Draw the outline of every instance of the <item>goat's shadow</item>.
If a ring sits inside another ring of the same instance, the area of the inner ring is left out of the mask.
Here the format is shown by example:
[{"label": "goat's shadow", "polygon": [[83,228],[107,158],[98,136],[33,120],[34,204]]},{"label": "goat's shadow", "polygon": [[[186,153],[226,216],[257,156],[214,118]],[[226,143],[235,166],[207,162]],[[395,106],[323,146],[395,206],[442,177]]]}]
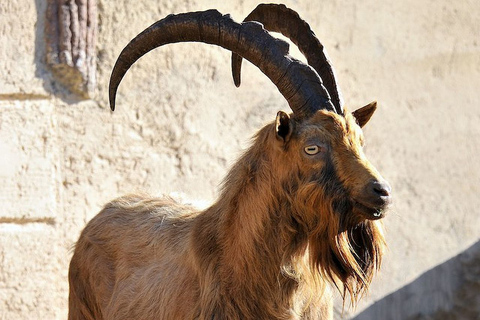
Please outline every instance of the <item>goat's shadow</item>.
[{"label": "goat's shadow", "polygon": [[426,272],[411,283],[383,298],[352,319],[355,320],[369,320],[373,319],[396,320],[429,320],[468,319],[475,320],[480,319],[480,306],[478,302],[480,294],[480,240],[456,256]]}]

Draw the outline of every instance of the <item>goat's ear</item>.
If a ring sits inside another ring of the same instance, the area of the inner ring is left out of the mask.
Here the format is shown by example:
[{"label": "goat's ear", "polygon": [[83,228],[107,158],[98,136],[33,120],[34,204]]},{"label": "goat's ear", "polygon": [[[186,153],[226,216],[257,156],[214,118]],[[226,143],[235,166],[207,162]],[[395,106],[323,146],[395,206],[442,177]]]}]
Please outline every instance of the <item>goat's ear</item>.
[{"label": "goat's ear", "polygon": [[356,110],[352,112],[352,114],[355,118],[359,126],[362,127],[367,123],[373,114],[377,107],[377,103],[378,102],[374,101],[365,106]]},{"label": "goat's ear", "polygon": [[290,116],[286,113],[280,110],[277,114],[275,124],[276,135],[277,139],[278,139],[284,142],[288,142],[289,139],[293,130],[293,125],[291,121]]}]

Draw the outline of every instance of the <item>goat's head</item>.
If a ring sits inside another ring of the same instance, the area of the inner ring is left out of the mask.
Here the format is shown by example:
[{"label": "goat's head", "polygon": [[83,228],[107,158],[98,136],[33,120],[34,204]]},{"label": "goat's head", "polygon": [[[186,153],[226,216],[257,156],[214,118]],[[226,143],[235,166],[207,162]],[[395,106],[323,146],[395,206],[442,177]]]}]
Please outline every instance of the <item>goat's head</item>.
[{"label": "goat's head", "polygon": [[[277,115],[275,130],[277,143],[281,151],[276,154],[282,158],[277,162],[289,167],[284,170],[288,174],[297,173],[303,185],[313,183],[313,187],[323,193],[323,197],[334,197],[328,203],[339,205],[350,205],[348,218],[354,225],[366,219],[375,220],[383,217],[390,200],[390,187],[368,160],[363,152],[364,140],[363,134],[358,120],[355,116],[358,112],[351,113],[347,112],[342,116],[327,110],[320,110],[308,118],[298,120],[281,111]],[[375,109],[375,102],[356,111],[372,113]],[[308,197],[316,192],[306,192]]]},{"label": "goat's head", "polygon": [[276,180],[279,186],[280,191],[292,198],[292,216],[298,229],[307,235],[310,263],[321,271],[336,284],[336,279],[340,279],[345,289],[349,292],[353,302],[368,288],[375,270],[379,268],[385,244],[381,224],[378,220],[383,217],[390,202],[390,187],[368,160],[363,151],[364,140],[361,127],[375,109],[374,102],[352,113],[346,111],[344,115],[339,115],[332,111],[318,110],[310,118],[299,119],[282,112],[278,113],[275,126],[271,125],[269,129],[274,132],[276,148],[270,149],[273,165],[279,169],[274,171],[280,175]]},{"label": "goat's head", "polygon": [[[140,34],[127,45],[118,58],[110,80],[110,106],[114,111],[116,91],[123,77],[131,65],[148,51],[165,44],[183,41],[195,41],[218,45],[234,52],[232,68],[236,86],[240,84],[241,57],[246,58],[258,67],[274,82],[293,110],[293,114],[278,112],[275,123],[263,129],[271,137],[272,167],[278,167],[283,177],[278,177],[282,188],[291,200],[293,218],[308,238],[308,248],[311,264],[335,282],[339,278],[354,300],[368,287],[375,269],[379,267],[384,243],[381,226],[377,220],[382,217],[390,201],[390,187],[366,158],[363,149],[364,140],[361,129],[368,121],[376,108],[376,103],[372,103],[351,113],[344,110],[332,67],[320,43],[308,26],[295,12],[282,5],[260,5],[245,19],[258,21],[238,24],[227,15],[223,16],[215,10],[171,15],[155,23]],[[267,30],[281,32],[295,43],[307,58],[308,66],[288,55],[288,43],[271,36]]]}]

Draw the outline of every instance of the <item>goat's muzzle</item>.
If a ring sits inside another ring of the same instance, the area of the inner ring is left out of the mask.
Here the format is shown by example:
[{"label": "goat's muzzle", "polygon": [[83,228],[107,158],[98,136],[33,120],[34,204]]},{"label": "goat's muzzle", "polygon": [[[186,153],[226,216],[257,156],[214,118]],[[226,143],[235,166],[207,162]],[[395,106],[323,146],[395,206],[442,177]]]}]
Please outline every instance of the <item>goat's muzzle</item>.
[{"label": "goat's muzzle", "polygon": [[384,217],[386,210],[392,202],[391,191],[391,187],[386,181],[372,180],[365,187],[362,195],[355,199],[355,207],[356,211],[360,212],[366,219],[373,220],[379,219]]}]

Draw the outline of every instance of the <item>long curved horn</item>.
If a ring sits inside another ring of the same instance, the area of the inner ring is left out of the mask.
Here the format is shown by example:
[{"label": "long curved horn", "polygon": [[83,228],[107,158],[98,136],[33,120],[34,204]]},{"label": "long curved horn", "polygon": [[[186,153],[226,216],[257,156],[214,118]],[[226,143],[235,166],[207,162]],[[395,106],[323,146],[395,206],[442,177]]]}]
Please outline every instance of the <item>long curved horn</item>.
[{"label": "long curved horn", "polygon": [[298,116],[308,116],[319,109],[324,108],[335,110],[330,98],[317,73],[310,67],[288,55],[288,43],[271,36],[258,22],[251,22],[240,24],[232,20],[229,15],[223,15],[215,10],[201,11],[168,16],[158,21],[135,37],[121,52],[112,71],[109,88],[110,108],[114,110],[117,89],[123,77],[133,63],[146,53],[160,46],[171,43],[191,41],[200,42],[217,45],[241,55],[258,67],[277,87],[287,101],[293,112]]},{"label": "long curved horn", "polygon": [[[343,114],[343,101],[335,76],[335,72],[322,44],[311,29],[308,23],[301,19],[298,13],[282,4],[259,4],[243,21],[256,21],[262,23],[267,30],[281,33],[293,42],[307,59],[309,65],[316,70],[322,80],[324,85],[329,93],[336,110],[338,114]],[[240,77],[242,57],[234,52],[232,55],[232,72],[235,84],[238,88],[241,82]]]}]

